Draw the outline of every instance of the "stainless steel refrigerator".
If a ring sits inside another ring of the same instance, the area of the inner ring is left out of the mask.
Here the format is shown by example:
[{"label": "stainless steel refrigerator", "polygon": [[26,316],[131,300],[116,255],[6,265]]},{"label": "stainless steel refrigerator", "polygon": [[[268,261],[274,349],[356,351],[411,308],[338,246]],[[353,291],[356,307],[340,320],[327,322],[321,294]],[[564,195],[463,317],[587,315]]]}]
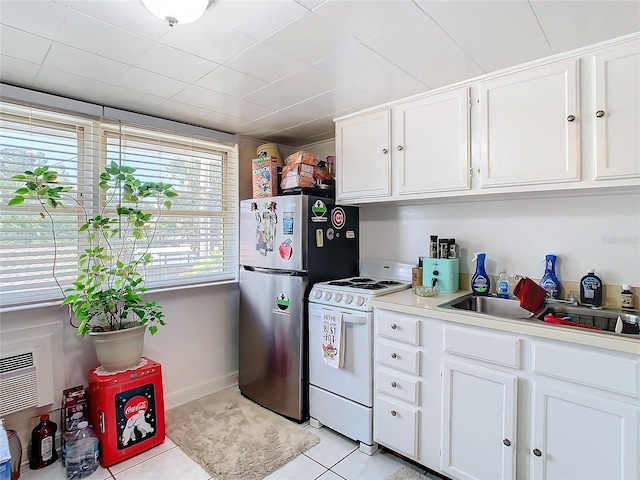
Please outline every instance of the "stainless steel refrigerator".
[{"label": "stainless steel refrigerator", "polygon": [[359,245],[359,212],[357,208],[335,206],[333,200],[305,195],[291,195],[241,201],[240,225],[240,282],[239,359],[239,388],[244,395],[263,406],[292,419],[302,421],[308,417],[308,322],[307,295],[312,285],[319,281],[358,275]]}]

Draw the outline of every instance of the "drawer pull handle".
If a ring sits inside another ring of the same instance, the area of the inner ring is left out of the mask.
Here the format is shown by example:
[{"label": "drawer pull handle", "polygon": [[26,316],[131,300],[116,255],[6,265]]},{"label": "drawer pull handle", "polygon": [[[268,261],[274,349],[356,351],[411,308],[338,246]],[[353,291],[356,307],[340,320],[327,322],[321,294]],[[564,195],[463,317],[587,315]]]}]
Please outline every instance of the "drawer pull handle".
[{"label": "drawer pull handle", "polygon": [[538,457],[542,456],[541,455],[541,451],[537,448],[533,450],[533,454]]},{"label": "drawer pull handle", "polygon": [[602,110],[598,110],[596,113],[596,117],[601,118],[605,115],[605,112]]},{"label": "drawer pull handle", "polygon": [[575,115],[568,115],[567,117],[567,121],[570,122],[576,121],[574,120],[576,119]]},{"label": "drawer pull handle", "polygon": [[383,154],[387,154],[388,152],[389,151],[385,148],[383,148],[382,151]]},{"label": "drawer pull handle", "polygon": [[397,325],[398,324],[393,323],[392,325],[391,323],[391,328],[392,330],[396,330],[398,328]]},{"label": "drawer pull handle", "polygon": [[511,446],[511,441],[508,439],[504,439],[503,442],[504,445],[508,447]]},{"label": "drawer pull handle", "polygon": [[397,354],[395,352],[391,354],[391,358],[395,359],[397,358]]},{"label": "drawer pull handle", "polygon": [[395,416],[393,417],[397,416],[397,412],[395,410],[391,410],[391,412],[390,412],[392,416]]},{"label": "drawer pull handle", "polygon": [[391,386],[392,388],[396,388],[397,386],[397,384],[394,380],[392,383],[391,381]]}]

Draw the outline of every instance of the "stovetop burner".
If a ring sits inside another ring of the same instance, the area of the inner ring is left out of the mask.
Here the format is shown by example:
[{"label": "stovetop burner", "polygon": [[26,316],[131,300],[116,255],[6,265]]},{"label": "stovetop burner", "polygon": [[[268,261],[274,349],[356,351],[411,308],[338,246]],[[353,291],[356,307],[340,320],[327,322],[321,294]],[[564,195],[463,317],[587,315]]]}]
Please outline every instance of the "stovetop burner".
[{"label": "stovetop burner", "polygon": [[377,282],[377,283],[383,285],[401,285],[402,283],[398,281],[392,280],[382,280]]},{"label": "stovetop burner", "polygon": [[370,278],[353,278],[348,280],[350,281],[348,282],[355,283],[369,283],[374,282],[374,280]]},{"label": "stovetop burner", "polygon": [[351,283],[348,281],[332,281],[328,283],[329,285],[338,286],[351,286]]},{"label": "stovetop burner", "polygon": [[378,290],[388,288],[384,285],[382,285],[378,283],[366,283],[368,284],[363,284],[353,285],[354,288],[358,288],[368,290]]}]

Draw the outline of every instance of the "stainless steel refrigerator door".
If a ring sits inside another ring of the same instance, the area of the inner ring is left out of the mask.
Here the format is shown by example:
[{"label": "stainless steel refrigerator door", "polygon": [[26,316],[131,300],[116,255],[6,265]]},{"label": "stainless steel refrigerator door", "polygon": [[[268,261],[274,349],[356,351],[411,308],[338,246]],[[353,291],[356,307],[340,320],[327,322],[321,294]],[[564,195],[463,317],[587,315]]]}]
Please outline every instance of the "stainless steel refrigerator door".
[{"label": "stainless steel refrigerator door", "polygon": [[307,198],[303,196],[280,196],[260,199],[245,200],[241,201],[240,226],[240,264],[259,267],[285,270],[300,271],[307,270],[305,261],[307,221],[306,215],[307,209]]},{"label": "stainless steel refrigerator door", "polygon": [[292,419],[303,420],[306,415],[306,343],[304,297],[307,284],[307,276],[294,276],[290,274],[276,274],[266,271],[248,271],[241,268],[240,275],[239,369],[239,386],[242,393],[263,406]]}]

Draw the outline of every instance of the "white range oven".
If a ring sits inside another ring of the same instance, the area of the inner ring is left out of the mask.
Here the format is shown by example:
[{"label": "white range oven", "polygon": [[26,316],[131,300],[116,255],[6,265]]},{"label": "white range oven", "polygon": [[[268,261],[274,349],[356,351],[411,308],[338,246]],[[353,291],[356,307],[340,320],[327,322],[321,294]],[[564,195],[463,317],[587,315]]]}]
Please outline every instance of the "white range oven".
[{"label": "white range oven", "polygon": [[[324,425],[360,443],[360,450],[370,455],[378,449],[373,440],[373,309],[371,302],[373,298],[409,288],[411,281],[411,270],[415,265],[393,262],[362,260],[359,277],[316,283],[311,289],[309,297],[309,402],[310,424],[317,428]],[[323,350],[324,332],[327,317],[340,320],[343,333],[342,365],[336,368],[326,363]]]}]

